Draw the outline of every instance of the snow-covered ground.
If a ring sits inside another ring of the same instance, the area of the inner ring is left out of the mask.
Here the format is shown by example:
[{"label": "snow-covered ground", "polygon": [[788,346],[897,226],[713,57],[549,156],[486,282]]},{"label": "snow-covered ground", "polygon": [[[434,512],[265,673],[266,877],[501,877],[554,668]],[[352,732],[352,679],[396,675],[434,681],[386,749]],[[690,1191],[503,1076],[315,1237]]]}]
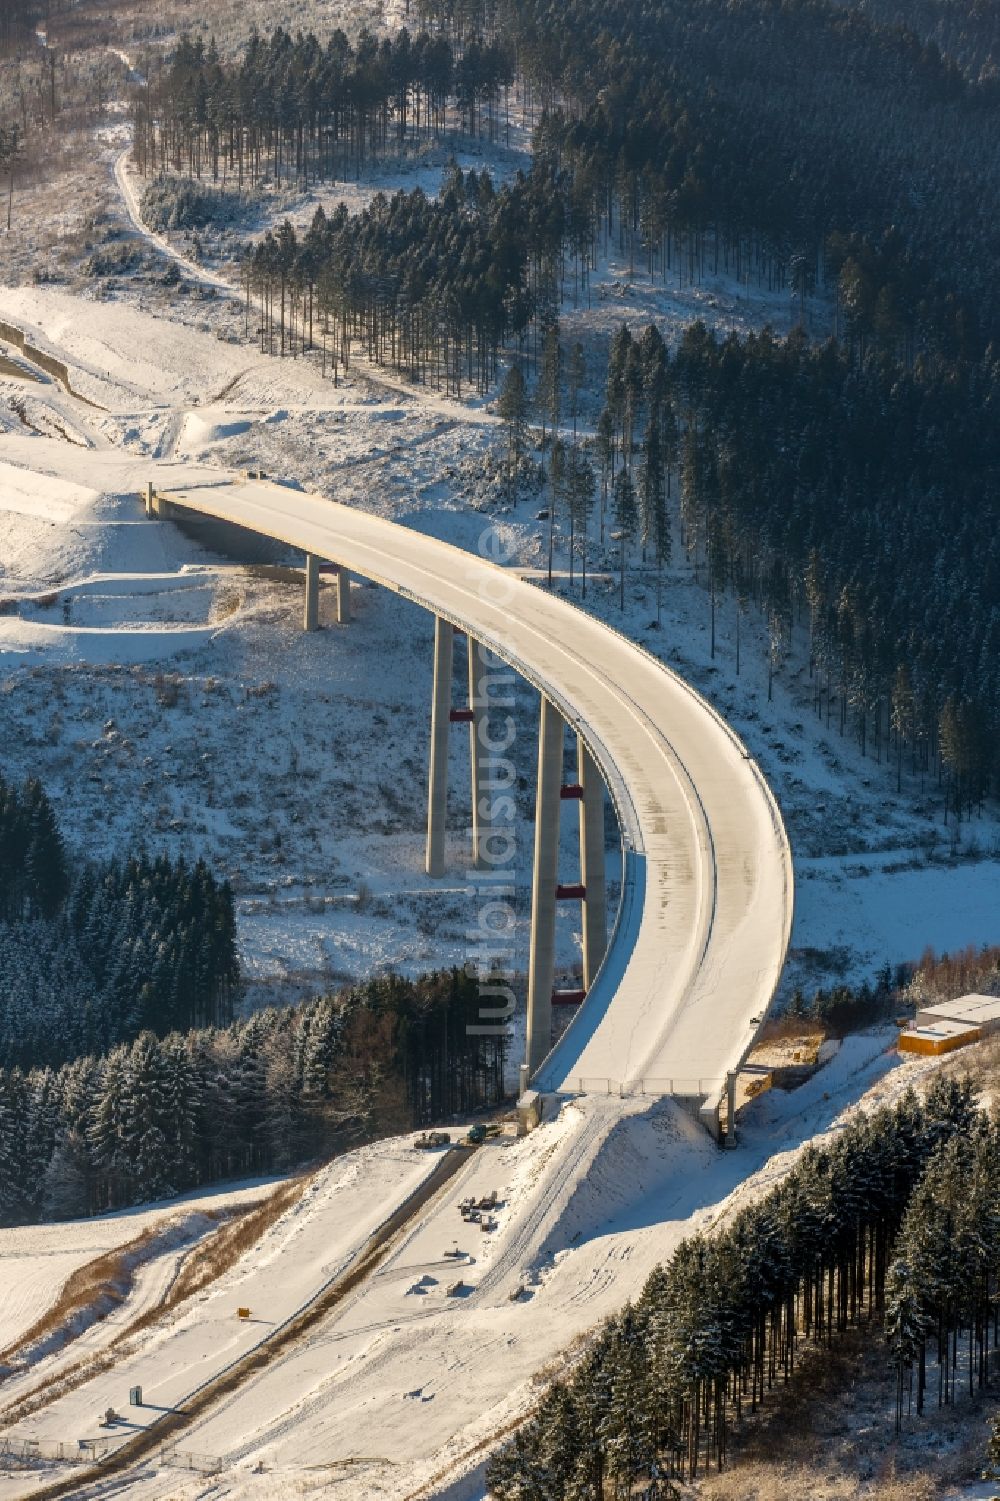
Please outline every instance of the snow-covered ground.
[{"label": "snow-covered ground", "polygon": [[[241,1185],[188,1194],[168,1205],[144,1206],[82,1221],[0,1229],[0,1350],[15,1366],[26,1353],[18,1347],[25,1334],[55,1302],[71,1274],[150,1235],[156,1238],[159,1257],[143,1257],[144,1263],[171,1257],[234,1211],[256,1203],[268,1193],[275,1180],[257,1180]],[[158,1276],[145,1266],[142,1274],[143,1294],[133,1291],[128,1301],[129,1318],[134,1315],[138,1301],[154,1295],[149,1284]],[[7,1376],[0,1387],[0,1402],[5,1408],[18,1388],[18,1380]],[[61,1359],[62,1346],[72,1355],[79,1347],[78,1341],[61,1341],[49,1351],[50,1360]],[[101,1321],[102,1335],[121,1321],[121,1311]]]},{"label": "snow-covered ground", "polygon": [[[710,1228],[773,1184],[790,1165],[803,1142],[837,1126],[846,1111],[892,1099],[934,1070],[933,1060],[900,1061],[885,1031],[851,1039],[812,1081],[788,1096],[774,1092],[747,1107],[739,1151],[722,1154],[675,1104],[592,1098],[565,1105],[557,1118],[521,1140],[500,1140],[483,1147],[420,1214],[374,1275],[297,1342],[185,1430],[178,1446],[223,1470],[213,1477],[214,1495],[232,1497],[289,1493],[321,1475],[330,1494],[366,1501],[452,1485],[449,1497],[481,1495],[481,1465],[489,1439],[533,1405],[539,1369],[556,1370],[578,1338],[639,1290],[651,1269],[691,1230]],[[123,1411],[129,1385],[142,1383],[147,1408],[128,1412],[119,1439],[178,1402],[322,1287],[386,1212],[419,1182],[431,1163],[400,1138],[339,1158],[246,1256],[194,1305],[166,1318],[116,1364],[14,1425],[13,1436],[65,1442],[96,1435],[93,1416],[110,1404]],[[129,1478],[136,1496],[201,1494],[168,1464],[146,1466]],[[492,1233],[462,1222],[457,1205],[495,1190],[499,1201]],[[24,1477],[0,1481],[0,1496],[25,1495]],[[236,1320],[236,1306],[249,1306],[255,1326]],[[448,1298],[447,1286],[461,1280],[462,1292]]]},{"label": "snow-covered ground", "polygon": [[[424,613],[373,589],[355,589],[356,628],[305,639],[298,630],[301,596],[295,585],[230,567],[175,529],[146,521],[137,497],[145,482],[144,455],[254,465],[283,474],[287,454],[306,459],[305,479],[431,531],[453,528],[472,545],[484,524],[448,483],[458,461],[480,465],[492,424],[443,399],[426,412],[417,398],[376,391],[364,376],[334,385],[308,362],[279,362],[126,306],[90,303],[50,289],[0,292],[0,314],[26,329],[35,343],[72,364],[74,388],[99,406],[90,409],[52,384],[36,387],[29,413],[50,402],[91,447],[12,432],[0,444],[0,563],[12,611],[0,623],[7,666],[0,709],[23,733],[10,736],[9,771],[40,773],[59,797],[72,834],[93,851],[142,842],[209,854],[238,884],[244,959],[260,998],[292,995],[393,964],[412,970],[464,960],[468,893],[429,885],[422,876],[422,810],[430,688],[430,624]],[[453,773],[457,832],[468,823],[466,742],[456,734]],[[530,864],[531,831],[523,820],[516,845],[522,875]],[[140,349],[156,349],[147,391],[139,390]],[[527,785],[534,751],[525,735],[516,749]],[[351,749],[361,727],[370,749],[360,766]],[[108,800],[111,776],[135,795]],[[562,949],[568,965],[576,952],[571,930]],[[530,695],[522,690],[523,718],[531,724]],[[261,777],[271,788],[261,817]],[[18,396],[25,383],[12,380],[3,389]]]},{"label": "snow-covered ground", "polygon": [[[114,493],[87,513],[94,526],[46,527],[41,536],[57,578],[74,545],[108,571],[43,591],[7,589],[19,612],[0,617],[3,668],[0,701],[8,775],[40,774],[55,797],[72,840],[92,855],[142,845],[209,857],[236,885],[242,954],[256,1000],[297,995],[392,965],[413,972],[464,960],[474,893],[463,880],[463,836],[469,820],[467,737],[453,739],[453,881],[433,884],[423,875],[423,812],[432,628],[424,612],[374,588],[353,587],[354,625],[307,636],[300,631],[301,584],[239,567],[215,567],[171,526],[145,521],[136,495],[144,466],[96,453],[74,454],[40,439],[16,439],[4,450],[55,467],[63,457],[75,473],[114,474]],[[524,892],[531,858],[530,796],[522,791],[516,842],[517,866]],[[578,951],[574,913],[562,910],[564,962],[572,966]],[[513,749],[527,790],[532,768],[533,741],[526,732]],[[532,694],[517,689],[521,723],[533,725]],[[174,573],[165,572],[171,556],[199,559]],[[617,879],[618,860],[611,847],[608,878]],[[367,747],[362,761],[353,752],[360,732]],[[23,538],[25,517],[12,518]]]},{"label": "snow-covered ground", "polygon": [[[211,604],[197,622],[179,593],[133,604],[121,580],[103,601],[104,623],[130,626],[110,639],[91,633],[97,604],[75,589],[0,619],[9,654],[1,710],[34,727],[10,748],[11,770],[38,771],[59,790],[73,771],[73,797],[63,799],[71,833],[86,842],[126,838],[140,825],[160,843],[204,850],[235,874],[254,905],[262,940],[245,943],[251,966],[311,981],[399,960],[448,960],[448,925],[422,899],[420,785],[424,774],[430,658],[429,626],[421,613],[374,590],[358,590],[359,630],[300,637],[296,587],[217,567]],[[88,407],[55,386],[0,377],[0,394],[50,412],[93,448],[9,432],[0,450],[0,557],[7,596],[45,593],[95,574],[153,575],[221,561],[175,529],[145,523],[136,496],[144,482],[143,455],[264,468],[471,547],[487,521],[499,525],[526,565],[542,561],[545,529],[530,506],[505,516],[500,485],[488,481],[496,440],[489,414],[417,391],[388,391],[357,369],[336,389],[310,361],[279,361],[119,302],[95,303],[50,288],[0,291],[0,312],[72,365],[74,387],[105,410]],[[799,870],[792,978],[815,984],[915,957],[929,944],[947,948],[996,938],[998,829],[993,815],[966,827],[956,860],[937,799],[904,775],[904,797],[894,795],[894,777],[812,715],[802,650],[777,673],[772,703],[767,702],[764,630],[752,617],[743,621],[741,674],[735,675],[733,605],[719,608],[717,660],[708,659],[708,599],[685,564],[667,574],[663,631],[651,632],[652,586],[634,586],[623,624],[693,680],[743,735],[778,793]],[[287,778],[289,802],[271,797],[265,822],[258,815],[257,783],[261,769]],[[588,606],[613,623],[620,622],[613,577],[591,583]],[[380,728],[363,766],[345,758],[360,716]],[[292,789],[292,756],[312,761],[318,784],[300,807]],[[176,740],[205,739],[198,758],[175,756],[165,782],[154,771]],[[106,772],[113,768],[138,794],[106,809]],[[453,781],[459,827],[465,749],[456,739]],[[144,686],[107,664],[117,654],[147,669]],[[180,673],[175,704],[164,708],[156,675]],[[387,927],[376,900],[397,893],[402,924]],[[530,780],[532,710],[525,698],[524,775]],[[364,883],[376,899],[365,916],[347,904]],[[298,823],[309,831],[290,867],[289,837]],[[321,935],[306,896],[324,901]],[[146,373],[135,351],[156,350]],[[614,561],[596,546],[593,567]],[[530,828],[518,843],[529,859]],[[339,769],[328,753],[343,745]],[[418,791],[400,787],[401,770]],[[456,937],[464,914],[451,913]]]},{"label": "snow-covered ground", "polygon": [[[422,612],[373,588],[357,591],[357,627],[302,636],[300,589],[213,553],[206,540],[146,522],[137,499],[148,458],[263,469],[471,547],[487,519],[500,525],[526,567],[542,561],[545,535],[533,504],[506,515],[496,469],[497,422],[487,407],[449,402],[357,364],[336,389],[313,362],[268,359],[242,340],[241,302],[208,285],[169,295],[148,276],[93,295],[94,285],[0,289],[0,313],[68,364],[79,401],[48,379],[20,379],[14,350],[0,364],[0,718],[5,774],[41,774],[74,844],[96,852],[136,840],[209,856],[238,882],[242,955],[261,996],[306,993],[320,983],[392,963],[416,970],[463,955],[464,889],[430,889],[420,871],[431,635]],[[357,1501],[406,1494],[440,1474],[467,1473],[451,1500],[481,1495],[481,1445],[532,1405],[535,1373],[633,1293],[680,1237],[767,1186],[796,1148],[876,1080],[876,1098],[895,1093],[933,1065],[894,1062],[883,1034],[851,1040],[816,1078],[788,1097],[769,1093],[747,1109],[741,1151],[723,1157],[674,1105],[578,1103],[529,1139],[484,1149],[354,1301],[181,1442],[228,1465],[213,1494],[240,1496],[324,1488]],[[710,660],[707,596],[685,563],[669,570],[662,631],[652,631],[653,581],[635,587],[623,619],[613,579],[591,585],[587,606],[642,640],[692,680],[742,734],[778,794],[796,855],[797,908],[789,982],[828,983],[938,947],[996,940],[1000,917],[1000,835],[994,812],[970,826],[955,849],[934,792],[877,764],[812,714],[804,650],[785,661],[768,701],[765,628],[744,618],[741,674],[735,674],[734,606],[721,604],[716,661]],[[296,1214],[220,1286],[209,1323],[189,1308],[133,1356],[144,1384],[175,1399],[240,1331],[232,1306],[246,1298],[274,1319],[313,1289],[372,1215],[406,1191],[409,1151],[383,1143],[348,1183],[343,1161]],[[790,324],[789,300],[708,278],[700,287],[653,284],[612,260],[563,320],[566,337],[582,337],[594,372],[604,340],[624,317],[637,328],[654,315],[673,335],[694,315],[719,328]],[[18,1272],[1,1315],[12,1340],[79,1262],[135,1236],[141,1216],[1,1234],[0,1252]],[[474,1186],[502,1194],[497,1232],[475,1247],[468,1296],[445,1301],[433,1263],[463,1230],[453,1202]],[[90,1431],[100,1405],[124,1405],[131,1367],[36,1417],[48,1433],[72,1440]],[[519,868],[529,863],[534,702],[521,696]],[[205,1487],[168,1469],[129,1482],[138,1496],[194,1497]],[[79,204],[42,204],[29,232],[37,246],[41,213],[60,221],[68,264],[82,230]],[[455,738],[452,854],[465,838],[465,746]],[[115,229],[126,222],[108,174],[104,187],[87,177],[87,206],[102,202]],[[359,1470],[305,1469],[360,1456],[375,1461]],[[568,921],[559,952],[569,966],[577,939]],[[106,139],[105,165],[121,152],[121,132]],[[439,168],[401,169],[399,187]],[[304,223],[314,205],[287,206]],[[595,547],[595,568],[614,560]]]},{"label": "snow-covered ground", "polygon": [[[437,1155],[414,1151],[410,1138],[348,1152],[312,1179],[303,1195],[263,1234],[250,1253],[177,1311],[128,1341],[118,1352],[114,1366],[71,1386],[65,1393],[6,1430],[8,1437],[63,1441],[77,1437],[110,1437],[96,1430],[95,1415],[110,1406],[126,1411],[126,1420],[110,1435],[112,1448],[138,1430],[152,1424],[283,1324],[338,1275],[395,1205],[414,1191],[433,1169]],[[0,1396],[6,1408],[59,1371],[40,1361],[25,1376],[3,1383]],[[126,1327],[150,1301],[144,1286],[120,1313],[117,1323]],[[128,1408],[128,1387],[143,1386],[144,1407]],[[0,1478],[0,1494],[17,1494],[17,1482],[6,1487]],[[237,1317],[239,1307],[250,1308],[249,1317]],[[106,1341],[111,1329],[99,1326]]]}]

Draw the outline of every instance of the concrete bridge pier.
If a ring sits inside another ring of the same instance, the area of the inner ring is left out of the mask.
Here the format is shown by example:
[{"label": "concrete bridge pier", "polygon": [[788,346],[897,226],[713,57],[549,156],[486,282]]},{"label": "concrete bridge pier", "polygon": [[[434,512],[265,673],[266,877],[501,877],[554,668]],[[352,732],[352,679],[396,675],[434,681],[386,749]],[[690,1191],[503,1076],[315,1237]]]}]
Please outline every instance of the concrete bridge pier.
[{"label": "concrete bridge pier", "polygon": [[350,623],[352,616],[351,589],[350,573],[347,568],[341,565],[337,571],[337,620],[340,625]]},{"label": "concrete bridge pier", "polygon": [[583,988],[589,990],[604,958],[608,942],[605,864],[604,815],[604,780],[583,738],[577,735],[578,780],[582,790],[579,809],[580,879],[584,892],[581,905],[583,966]]},{"label": "concrete bridge pier", "polygon": [[557,708],[543,694],[540,709],[534,853],[528,982],[525,1072],[530,1080],[549,1051],[551,1044],[552,997],[555,968],[555,927],[557,888],[559,831],[565,722]]},{"label": "concrete bridge pier", "polygon": [[144,494],[145,516],[160,519],[168,519],[171,513],[171,508],[168,502],[161,496],[156,493],[152,482],[147,481]]},{"label": "concrete bridge pier", "polygon": [[454,633],[452,624],[441,617],[435,616],[435,635],[428,790],[428,813],[425,869],[429,877],[440,878],[446,873],[444,860],[447,802],[449,732],[451,709]]},{"label": "concrete bridge pier", "polygon": [[470,733],[472,866],[477,869],[485,866],[481,844],[489,828],[481,804],[481,753],[488,706],[487,672],[479,642],[467,635],[468,707],[452,707],[452,692],[455,636],[463,634],[440,617],[436,617],[434,671],[432,698],[426,865],[427,874],[438,878],[444,875],[449,736],[449,725],[468,722]]},{"label": "concrete bridge pier", "polygon": [[471,856],[473,869],[483,869],[487,862],[483,859],[483,840],[489,831],[489,823],[481,806],[481,798],[488,803],[489,799],[482,785],[480,766],[488,708],[487,691],[487,672],[483,662],[481,644],[469,635],[467,639],[470,753],[472,812],[471,832],[472,840]]},{"label": "concrete bridge pier", "polygon": [[305,590],[303,628],[306,632],[317,631],[319,622],[319,557],[307,552],[305,560]]}]

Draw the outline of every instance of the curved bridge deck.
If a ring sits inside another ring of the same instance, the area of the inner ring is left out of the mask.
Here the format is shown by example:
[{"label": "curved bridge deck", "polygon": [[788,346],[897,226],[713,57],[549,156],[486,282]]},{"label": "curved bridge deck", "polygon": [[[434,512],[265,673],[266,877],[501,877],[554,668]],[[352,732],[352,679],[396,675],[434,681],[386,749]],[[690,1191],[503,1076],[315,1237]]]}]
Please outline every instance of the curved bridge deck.
[{"label": "curved bridge deck", "polygon": [[695,691],[641,648],[570,604],[489,561],[370,514],[269,482],[207,478],[198,484],[166,465],[154,467],[159,495],[173,505],[239,525],[330,560],[418,602],[490,647],[540,689],[591,747],[616,805],[624,843],[623,898],[604,966],[575,1018],[531,1082],[543,1091],[701,1095],[712,1093],[745,1056],[780,975],[790,935],[793,895],[791,856],[780,814],[762,776],[739,739]]}]

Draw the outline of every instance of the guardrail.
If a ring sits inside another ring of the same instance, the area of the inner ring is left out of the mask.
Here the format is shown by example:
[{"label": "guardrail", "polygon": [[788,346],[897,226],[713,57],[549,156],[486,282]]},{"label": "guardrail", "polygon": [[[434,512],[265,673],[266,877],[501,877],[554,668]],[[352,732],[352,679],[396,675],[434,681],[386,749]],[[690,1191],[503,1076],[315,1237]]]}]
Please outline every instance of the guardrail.
[{"label": "guardrail", "polygon": [[[528,680],[556,706],[568,726],[583,738],[602,773],[618,822],[623,851],[622,894],[606,953],[588,994],[558,1042],[534,1074],[535,1085],[544,1093],[551,1086],[547,1071],[557,1054],[594,1033],[626,972],[645,910],[645,854],[642,827],[631,789],[593,725],[586,723],[565,696],[528,662],[521,660],[505,641],[469,622],[456,608],[430,603],[424,594],[382,572],[378,565],[359,566],[356,560],[345,565],[469,633]],[[565,596],[560,602],[612,635],[667,676],[715,722],[750,773],[763,796],[782,863],[783,907],[779,950],[765,1001],[754,1010],[763,1018],[774,998],[790,939],[794,898],[790,850],[778,803],[746,745],[724,718],[694,686],[642,644]],[[623,1085],[608,1080],[605,1094],[696,1094],[693,1081],[670,1081],[674,1088],[644,1087],[642,1082]],[[183,511],[219,516],[219,508],[182,490],[164,493],[160,498]],[[287,520],[280,525],[245,522],[232,523],[300,548],[303,544]],[[739,1067],[750,1050],[759,1025],[754,1018],[733,1041],[732,1065]],[[712,1080],[705,1093],[724,1088],[724,1080]],[[222,489],[233,480],[222,477],[208,489]],[[686,777],[698,793],[690,772],[680,763]],[[666,736],[657,729],[658,738],[670,749]],[[648,719],[648,712],[639,704],[635,707]],[[283,490],[274,480],[262,482]]]},{"label": "guardrail", "polygon": [[656,1098],[660,1097],[691,1098],[708,1096],[725,1089],[726,1078],[675,1079],[671,1078],[647,1078],[625,1082],[590,1076],[579,1076],[568,1085],[568,1091],[583,1094],[603,1094],[622,1098],[637,1097]]},{"label": "guardrail", "polygon": [[25,1461],[40,1460],[52,1462],[79,1463],[95,1463],[105,1456],[109,1447],[109,1440],[104,1438],[64,1441],[3,1436],[0,1440],[0,1465],[4,1460]]},{"label": "guardrail", "polygon": [[222,1456],[201,1454],[171,1446],[163,1446],[158,1455],[158,1462],[167,1467],[187,1470],[205,1475],[212,1475],[221,1471],[225,1465]]},{"label": "guardrail", "polygon": [[[743,739],[713,704],[690,681],[639,640],[588,609],[579,601],[560,593],[560,599],[588,619],[599,624],[671,678],[710,715],[746,763],[767,804],[772,828],[782,854],[784,903],[781,958],[769,997],[759,1013],[763,1020],[775,1000],[790,942],[794,911],[794,880],[790,845],[777,797]],[[596,1023],[593,1013],[601,1008],[602,982],[618,943],[627,948],[626,931],[619,932],[625,889],[623,881],[623,895],[605,957],[591,986],[588,998],[597,1003],[588,1009],[586,1001],[580,1006],[560,1038],[536,1071],[535,1078],[540,1080],[548,1063],[570,1033],[581,1031],[583,1018],[588,1015],[592,1028]],[[626,870],[636,850],[630,849],[615,790],[622,781],[615,765],[601,745],[574,713],[570,716],[574,728],[583,735],[604,776],[619,822]],[[606,1091],[610,1094],[678,1094],[686,1097],[697,1092],[693,1089],[643,1089],[641,1080],[625,1086],[614,1085]],[[758,1029],[755,1025],[734,1066],[739,1070],[752,1048]],[[707,1081],[707,1093],[725,1089],[726,1080]],[[523,578],[524,582],[542,588],[540,580]],[[635,845],[642,850],[641,835]],[[628,964],[629,947],[622,970]]]}]

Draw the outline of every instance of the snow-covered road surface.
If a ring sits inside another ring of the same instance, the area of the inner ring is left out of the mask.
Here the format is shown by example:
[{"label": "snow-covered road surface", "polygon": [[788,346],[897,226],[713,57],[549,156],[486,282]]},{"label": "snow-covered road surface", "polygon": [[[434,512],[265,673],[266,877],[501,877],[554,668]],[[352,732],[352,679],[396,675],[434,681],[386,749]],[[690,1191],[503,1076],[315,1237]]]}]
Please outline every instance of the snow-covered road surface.
[{"label": "snow-covered road surface", "polygon": [[624,891],[619,917],[605,963],[584,1005],[534,1080],[546,1092],[709,1095],[744,1058],[771,999],[786,955],[794,897],[790,851],[778,808],[748,751],[725,723],[684,681],[624,636],[489,560],[497,536],[485,526],[481,557],[367,513],[266,481],[193,474],[180,466],[151,464],[148,473],[158,492],[189,511],[221,518],[332,560],[426,606],[485,643],[537,686],[589,742],[616,805],[624,845]]},{"label": "snow-covered road surface", "polygon": [[[380,1266],[319,1322],[186,1426],[175,1441],[214,1474],[187,1477],[168,1454],[104,1479],[80,1475],[73,1494],[88,1499],[127,1493],[141,1501],[282,1497],[319,1491],[351,1501],[420,1496],[476,1501],[483,1495],[482,1463],[498,1435],[529,1412],[540,1394],[539,1373],[630,1296],[685,1235],[711,1228],[770,1187],[786,1172],[802,1142],[828,1129],[840,1110],[873,1085],[870,1103],[893,1099],[934,1065],[934,1060],[899,1061],[890,1030],[850,1039],[821,1075],[793,1095],[776,1092],[750,1105],[741,1151],[723,1154],[676,1103],[590,1097],[565,1104],[558,1116],[524,1139],[494,1141],[475,1153],[409,1224]],[[407,1191],[420,1167],[408,1141],[396,1138],[362,1148],[324,1170],[309,1193],[213,1287],[151,1333],[142,1350],[18,1424],[13,1436],[67,1443],[97,1433],[94,1416],[111,1402],[121,1408],[133,1380],[159,1408],[224,1364],[238,1303],[267,1321],[315,1287],[363,1228]],[[460,1219],[461,1200],[497,1192],[496,1230],[487,1234]],[[0,1480],[0,1497],[22,1500],[38,1481],[16,1473]],[[74,1484],[71,1467],[47,1471]],[[463,1294],[448,1298],[447,1286],[460,1278]]]}]

